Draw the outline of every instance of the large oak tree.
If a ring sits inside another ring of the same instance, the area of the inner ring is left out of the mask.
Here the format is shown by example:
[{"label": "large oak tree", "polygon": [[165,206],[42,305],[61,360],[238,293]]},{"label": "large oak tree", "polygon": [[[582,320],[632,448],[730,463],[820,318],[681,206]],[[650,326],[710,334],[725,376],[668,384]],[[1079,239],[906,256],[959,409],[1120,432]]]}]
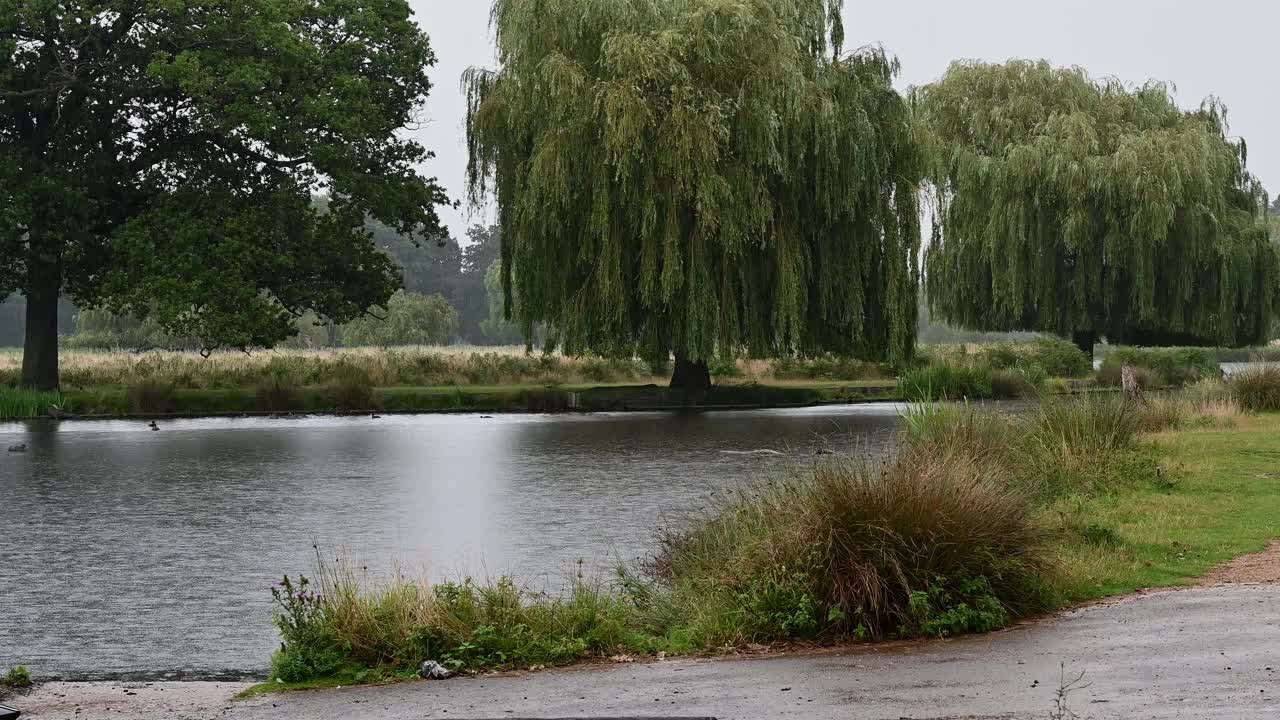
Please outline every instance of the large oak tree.
[{"label": "large oak tree", "polygon": [[897,64],[876,48],[845,54],[838,0],[499,0],[491,11],[501,67],[468,73],[470,184],[474,200],[496,197],[502,236],[503,296],[520,296],[518,320],[527,336],[542,327],[569,352],[638,353],[656,359],[677,355],[675,386],[700,387],[709,381],[705,361],[719,353],[785,354],[827,351],[902,362],[914,352],[919,232],[918,183],[924,168],[908,105],[891,87]]},{"label": "large oak tree", "polygon": [[1277,255],[1268,239],[1267,198],[1260,184],[1246,169],[1246,144],[1229,136],[1225,108],[1213,99],[1191,112],[1178,108],[1166,84],[1129,87],[1113,79],[1095,80],[1078,68],[1055,68],[1044,62],[1016,61],[1001,65],[967,62],[954,64],[939,82],[917,90],[915,100],[932,142],[932,185],[936,201],[935,238],[928,249],[925,269],[930,306],[935,315],[964,328],[996,331],[1039,330],[1074,338],[1089,351],[1100,334],[1117,343],[1240,345],[1267,341],[1277,293]]},{"label": "large oak tree", "polygon": [[[175,334],[198,337],[208,346],[268,346],[294,332],[294,319],[309,310],[342,323],[386,302],[401,282],[392,260],[375,246],[365,225],[369,217],[399,230],[433,236],[441,231],[435,207],[447,201],[438,184],[415,170],[431,154],[400,132],[414,123],[430,88],[426,72],[435,57],[403,0],[0,0],[0,298],[19,290],[28,299],[23,383],[48,389],[58,384],[56,309],[60,294],[79,304],[155,320]],[[318,212],[311,198],[322,191],[332,197],[325,212]]]}]

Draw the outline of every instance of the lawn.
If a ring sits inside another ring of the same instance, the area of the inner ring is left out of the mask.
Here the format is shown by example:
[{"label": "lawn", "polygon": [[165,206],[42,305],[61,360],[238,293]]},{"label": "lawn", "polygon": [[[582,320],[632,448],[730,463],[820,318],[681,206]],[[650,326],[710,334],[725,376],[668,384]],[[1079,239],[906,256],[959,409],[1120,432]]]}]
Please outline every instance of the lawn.
[{"label": "lawn", "polygon": [[1055,521],[1065,526],[1094,529],[1077,534],[1080,540],[1064,544],[1061,553],[1064,588],[1070,601],[1083,601],[1145,588],[1192,584],[1215,566],[1241,555],[1259,551],[1280,534],[1280,415],[1244,416],[1236,428],[1187,430],[1154,434],[1150,439],[1160,455],[1166,482],[1160,487],[1145,487],[1088,499],[1068,498],[1049,507]]}]

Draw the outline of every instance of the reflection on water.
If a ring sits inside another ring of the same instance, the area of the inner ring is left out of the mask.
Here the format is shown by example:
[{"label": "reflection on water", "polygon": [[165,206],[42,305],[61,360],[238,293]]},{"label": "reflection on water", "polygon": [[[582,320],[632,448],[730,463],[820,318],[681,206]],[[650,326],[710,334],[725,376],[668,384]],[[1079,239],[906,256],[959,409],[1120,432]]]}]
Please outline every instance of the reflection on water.
[{"label": "reflection on water", "polygon": [[[884,444],[896,423],[897,405],[708,414],[640,414],[577,416],[419,416],[175,421],[152,433],[139,421],[0,424],[0,448],[26,442],[25,454],[0,454],[0,666],[23,661],[38,673],[88,677],[179,670],[200,676],[219,671],[262,671],[277,640],[270,623],[269,585],[281,574],[309,571],[313,542],[383,572],[394,563],[434,576],[513,574],[535,586],[557,585],[579,558],[598,570],[645,553],[656,527],[704,507],[709,492],[773,471],[822,447],[874,449]],[[764,448],[785,451],[784,459],[722,452]]]}]

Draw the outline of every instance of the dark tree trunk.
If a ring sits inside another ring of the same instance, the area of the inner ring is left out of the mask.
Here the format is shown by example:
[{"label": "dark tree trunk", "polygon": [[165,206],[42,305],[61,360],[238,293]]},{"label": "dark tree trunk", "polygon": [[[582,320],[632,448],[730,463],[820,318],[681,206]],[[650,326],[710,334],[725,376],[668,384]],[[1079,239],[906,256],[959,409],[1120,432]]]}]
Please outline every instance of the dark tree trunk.
[{"label": "dark tree trunk", "polygon": [[711,378],[708,364],[704,360],[692,361],[682,354],[677,353],[675,358],[674,371],[670,384],[670,388],[682,389],[690,393],[705,394],[711,384]]},{"label": "dark tree trunk", "polygon": [[55,390],[59,387],[58,306],[60,287],[59,269],[56,264],[35,262],[28,267],[28,290],[26,294],[26,312],[22,380],[22,386],[40,390]]},{"label": "dark tree trunk", "polygon": [[1083,351],[1091,361],[1094,357],[1094,347],[1097,341],[1097,334],[1092,331],[1077,331],[1072,334],[1072,342]]}]

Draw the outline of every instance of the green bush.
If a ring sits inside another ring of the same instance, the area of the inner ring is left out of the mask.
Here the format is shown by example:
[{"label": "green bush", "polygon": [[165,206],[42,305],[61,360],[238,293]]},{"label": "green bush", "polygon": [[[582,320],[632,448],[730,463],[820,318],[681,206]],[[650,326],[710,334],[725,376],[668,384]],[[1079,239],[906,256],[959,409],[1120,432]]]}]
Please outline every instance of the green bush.
[{"label": "green bush", "polygon": [[508,579],[482,584],[471,581],[430,585],[397,576],[378,586],[360,580],[352,569],[342,564],[322,564],[316,590],[308,579],[286,579],[272,590],[276,605],[275,620],[283,643],[273,662],[273,678],[289,683],[328,677],[352,676],[369,669],[382,669],[394,674],[412,674],[425,659],[437,661],[454,671],[526,668],[532,665],[564,665],[586,657],[620,651],[635,645],[631,608],[617,595],[579,581],[563,598],[522,591]]},{"label": "green bush", "polygon": [[999,398],[1020,398],[1031,397],[1040,393],[1048,379],[1048,375],[1044,369],[1037,364],[1029,363],[1022,366],[997,370],[992,373],[992,397]]},{"label": "green bush", "polygon": [[272,596],[275,604],[274,621],[281,634],[282,646],[272,660],[272,676],[282,682],[302,682],[310,679],[335,675],[348,665],[348,661],[339,644],[339,638],[326,620],[326,607],[320,594],[311,587],[311,580],[301,575],[296,582],[286,575],[281,582],[271,588]]},{"label": "green bush", "polygon": [[587,358],[583,360],[582,372],[585,378],[593,382],[606,382],[629,381],[644,377],[647,373],[647,367],[645,363],[633,358]]},{"label": "green bush", "polygon": [[1280,367],[1270,366],[1260,366],[1247,369],[1232,376],[1228,382],[1233,397],[1243,409],[1253,412],[1269,412],[1280,411]]},{"label": "green bush", "polygon": [[932,586],[927,590],[912,591],[908,604],[907,621],[898,631],[901,636],[945,637],[969,633],[988,632],[1007,625],[1010,619],[1009,613],[984,576],[961,584],[952,590],[940,583]]},{"label": "green bush", "polygon": [[1092,358],[1073,343],[1068,341],[1056,338],[1040,338],[1031,343],[1031,360],[1046,370],[1050,376],[1076,378],[1088,376],[1093,370]]},{"label": "green bush", "polygon": [[29,671],[24,665],[18,665],[9,669],[7,673],[2,677],[0,677],[0,686],[16,689],[21,689],[31,687],[32,681]]},{"label": "green bush", "polygon": [[715,358],[709,364],[709,369],[710,373],[713,378],[738,378],[744,375],[742,370],[733,358]]},{"label": "green bush", "polygon": [[792,357],[779,359],[773,362],[772,374],[774,378],[782,380],[850,380],[877,379],[885,376],[884,369],[879,365],[851,358],[827,355],[809,358]]},{"label": "green bush", "polygon": [[428,296],[413,292],[402,290],[392,295],[385,308],[378,308],[379,316],[368,315],[341,327],[343,345],[352,347],[361,346],[376,346],[381,347],[415,345],[437,345],[447,342],[458,327],[459,315],[449,302],[437,294]]},{"label": "green bush", "polygon": [[1121,367],[1126,364],[1148,371],[1154,384],[1179,387],[1204,379],[1221,377],[1221,367],[1211,351],[1203,348],[1150,348],[1114,347],[1107,353],[1098,374],[1099,385],[1118,386],[1121,381]]},{"label": "green bush", "polygon": [[1053,377],[1085,377],[1093,371],[1091,359],[1071,342],[1055,338],[1039,338],[1030,342],[1020,343],[999,343],[981,347],[972,355],[976,360],[989,365],[995,370],[1021,369],[1036,367]]}]

